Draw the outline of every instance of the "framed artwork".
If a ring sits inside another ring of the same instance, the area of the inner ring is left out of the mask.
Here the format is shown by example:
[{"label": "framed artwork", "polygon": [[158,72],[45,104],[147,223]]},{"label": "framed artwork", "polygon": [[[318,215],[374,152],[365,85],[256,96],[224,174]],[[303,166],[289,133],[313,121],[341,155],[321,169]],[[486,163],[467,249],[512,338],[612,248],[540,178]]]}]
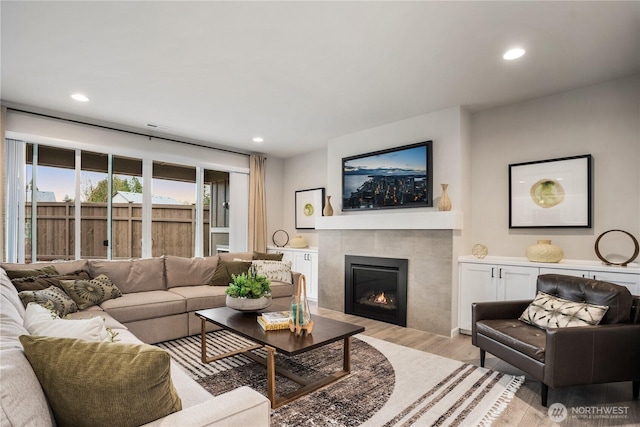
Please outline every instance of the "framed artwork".
[{"label": "framed artwork", "polygon": [[314,188],[316,189],[300,190],[295,192],[295,229],[315,229],[316,218],[322,215],[322,211],[324,206],[325,190],[324,188]]},{"label": "framed artwork", "polygon": [[592,180],[591,172],[592,156],[588,155],[570,157],[514,164],[509,165],[509,228],[538,228],[542,227],[583,228],[592,228],[592,210],[591,206]]}]

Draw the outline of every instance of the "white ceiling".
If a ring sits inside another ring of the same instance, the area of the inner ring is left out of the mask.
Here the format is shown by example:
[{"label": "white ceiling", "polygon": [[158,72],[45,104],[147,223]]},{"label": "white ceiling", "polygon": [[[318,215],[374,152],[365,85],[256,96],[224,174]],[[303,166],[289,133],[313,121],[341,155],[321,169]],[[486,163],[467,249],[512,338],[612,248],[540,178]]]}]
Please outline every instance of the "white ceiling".
[{"label": "white ceiling", "polygon": [[[1,95],[3,103],[45,109],[148,131],[148,123],[168,128],[163,134],[195,140],[214,146],[228,146],[284,158],[323,147],[330,138],[457,105],[476,111],[594,84],[640,72],[640,2],[184,2],[15,2],[1,1]],[[500,58],[505,50],[518,45],[528,52],[519,60],[508,62]],[[69,97],[74,92],[86,93],[92,101],[82,104]],[[266,139],[261,145],[251,141],[257,134]]]}]

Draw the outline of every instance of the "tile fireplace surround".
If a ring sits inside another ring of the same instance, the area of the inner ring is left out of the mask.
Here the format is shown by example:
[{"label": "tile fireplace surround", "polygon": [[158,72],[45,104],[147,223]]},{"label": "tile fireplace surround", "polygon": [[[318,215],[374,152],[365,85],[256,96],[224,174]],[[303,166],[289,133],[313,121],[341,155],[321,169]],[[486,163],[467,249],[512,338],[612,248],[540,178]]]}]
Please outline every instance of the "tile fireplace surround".
[{"label": "tile fireplace surround", "polygon": [[[452,327],[451,322],[453,246],[453,229],[460,228],[461,219],[456,216],[450,224],[445,224],[445,229],[398,229],[398,223],[411,225],[411,221],[401,221],[396,217],[391,229],[385,229],[384,221],[367,229],[352,229],[359,225],[349,226],[336,225],[337,218],[323,218],[317,225],[319,262],[318,303],[320,307],[344,312],[345,274],[345,255],[369,256],[408,259],[408,284],[407,327],[450,337]],[[368,226],[367,220],[354,222]],[[353,223],[352,217],[346,223]]]}]

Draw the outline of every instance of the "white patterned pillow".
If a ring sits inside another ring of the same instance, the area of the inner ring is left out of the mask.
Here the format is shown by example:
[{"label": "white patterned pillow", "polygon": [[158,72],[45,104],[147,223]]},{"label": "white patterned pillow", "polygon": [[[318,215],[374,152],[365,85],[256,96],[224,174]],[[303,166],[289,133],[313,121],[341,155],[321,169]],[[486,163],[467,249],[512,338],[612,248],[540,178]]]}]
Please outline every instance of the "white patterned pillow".
[{"label": "white patterned pillow", "polygon": [[293,283],[291,268],[291,261],[258,260],[252,260],[252,267],[255,271],[256,274],[266,276],[269,280],[289,283]]},{"label": "white patterned pillow", "polygon": [[606,313],[609,307],[605,306],[589,304],[584,302],[576,302],[567,300],[554,296],[539,291],[534,300],[521,315],[519,319],[524,322],[543,329],[551,328],[574,327],[599,324]]},{"label": "white patterned pillow", "polygon": [[110,341],[111,336],[106,327],[104,319],[100,317],[93,317],[89,319],[74,320],[62,319],[54,312],[41,305],[34,303],[29,303],[26,309],[24,320],[24,325],[31,335],[65,338],[72,338],[97,341]]}]

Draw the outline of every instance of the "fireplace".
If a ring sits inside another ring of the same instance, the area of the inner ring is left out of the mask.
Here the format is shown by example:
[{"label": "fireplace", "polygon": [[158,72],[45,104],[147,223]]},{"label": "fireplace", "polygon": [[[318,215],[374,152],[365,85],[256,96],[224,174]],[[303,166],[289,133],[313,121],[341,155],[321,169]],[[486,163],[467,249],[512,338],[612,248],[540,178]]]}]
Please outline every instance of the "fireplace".
[{"label": "fireplace", "polygon": [[407,326],[407,293],[408,259],[403,259],[357,256],[345,255],[345,313],[357,315],[402,326]]}]

